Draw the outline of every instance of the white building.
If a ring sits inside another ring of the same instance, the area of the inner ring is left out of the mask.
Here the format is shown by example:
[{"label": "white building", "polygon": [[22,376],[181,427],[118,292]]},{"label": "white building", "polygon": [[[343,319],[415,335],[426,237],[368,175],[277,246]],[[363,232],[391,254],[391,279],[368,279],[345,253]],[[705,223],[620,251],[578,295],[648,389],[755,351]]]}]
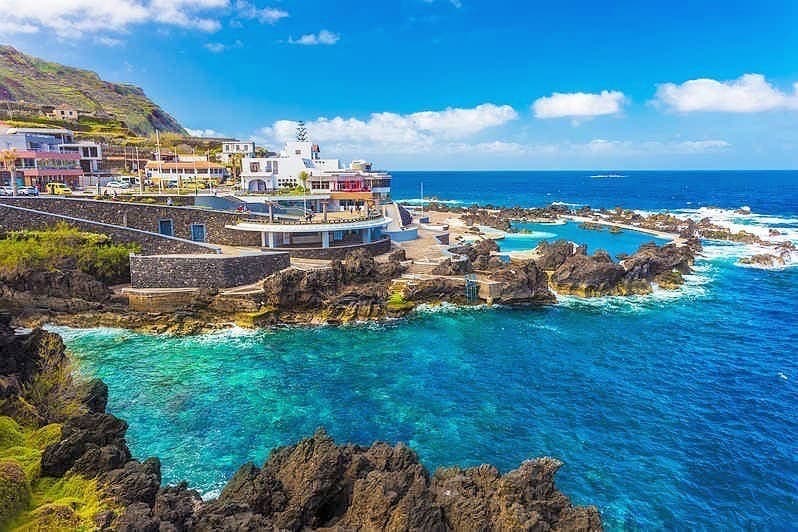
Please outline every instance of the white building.
[{"label": "white building", "polygon": [[102,146],[96,142],[82,141],[75,143],[66,143],[59,146],[60,153],[78,153],[80,156],[81,166],[85,173],[90,174],[95,174],[100,173],[100,169],[102,158]]},{"label": "white building", "polygon": [[202,160],[186,161],[151,161],[146,162],[145,171],[146,178],[156,184],[166,186],[175,185],[180,182],[187,183],[197,182],[204,183],[217,183],[222,180],[226,168],[219,164]]},{"label": "white building", "polygon": [[222,151],[220,155],[220,160],[225,164],[229,163],[231,157],[237,154],[243,157],[255,157],[255,142],[251,141],[237,141],[227,141],[222,143]]},{"label": "white building", "polygon": [[385,172],[372,171],[371,164],[364,161],[354,161],[348,168],[344,167],[340,159],[321,159],[319,146],[309,141],[292,141],[286,143],[281,153],[274,157],[245,157],[242,162],[241,189],[249,193],[267,193],[299,186],[305,187],[313,194],[330,194],[333,200],[342,200],[341,204],[346,205],[348,201],[362,201],[367,198],[380,203],[390,198],[391,175]]}]

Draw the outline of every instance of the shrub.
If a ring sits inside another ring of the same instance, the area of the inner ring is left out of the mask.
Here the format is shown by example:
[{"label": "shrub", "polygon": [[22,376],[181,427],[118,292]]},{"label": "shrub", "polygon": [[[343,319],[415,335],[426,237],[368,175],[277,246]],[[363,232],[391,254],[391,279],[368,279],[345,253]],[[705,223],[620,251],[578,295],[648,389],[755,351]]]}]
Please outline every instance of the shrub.
[{"label": "shrub", "polygon": [[10,275],[32,269],[52,270],[66,268],[76,268],[104,282],[111,284],[125,281],[129,275],[129,254],[140,250],[140,246],[133,244],[116,244],[106,235],[81,231],[64,223],[60,223],[46,230],[10,232],[0,239],[0,275]]},{"label": "shrub", "polygon": [[24,470],[16,461],[4,460],[0,462],[0,528],[7,524],[17,513],[26,507],[30,498],[30,493]]}]

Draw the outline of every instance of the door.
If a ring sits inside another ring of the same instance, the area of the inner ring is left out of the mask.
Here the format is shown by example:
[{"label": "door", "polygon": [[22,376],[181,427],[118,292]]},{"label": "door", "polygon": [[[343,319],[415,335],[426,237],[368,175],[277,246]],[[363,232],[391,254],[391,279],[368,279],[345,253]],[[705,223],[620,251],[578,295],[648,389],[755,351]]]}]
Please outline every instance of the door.
[{"label": "door", "polygon": [[173,236],[173,223],[171,219],[160,219],[159,222],[159,233],[166,236]]},{"label": "door", "polygon": [[198,242],[206,242],[206,228],[204,224],[194,223],[196,224],[191,224],[191,240]]}]

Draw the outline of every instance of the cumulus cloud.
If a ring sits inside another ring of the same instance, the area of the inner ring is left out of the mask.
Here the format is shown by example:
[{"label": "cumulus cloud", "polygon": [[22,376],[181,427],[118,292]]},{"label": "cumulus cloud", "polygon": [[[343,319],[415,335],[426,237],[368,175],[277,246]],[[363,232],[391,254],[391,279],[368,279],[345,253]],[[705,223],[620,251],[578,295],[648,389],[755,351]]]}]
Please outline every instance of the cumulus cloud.
[{"label": "cumulus cloud", "polygon": [[258,8],[245,0],[236,0],[235,8],[241,18],[254,19],[262,23],[270,24],[274,24],[280,20],[289,16],[289,13],[281,9],[270,7]]},{"label": "cumulus cloud", "polygon": [[761,74],[745,74],[734,80],[720,81],[705,78],[690,80],[680,84],[666,83],[658,86],[654,103],[678,112],[713,111],[721,112],[752,113],[780,109],[798,109],[798,83],[794,84],[792,93],[786,93],[775,87]]},{"label": "cumulus cloud", "polygon": [[79,37],[86,33],[126,32],[131,26],[148,23],[155,23],[167,26],[174,26],[206,32],[215,32],[221,28],[220,15],[229,15],[231,7],[235,8],[235,14],[242,18],[254,19],[266,23],[273,23],[289,15],[283,10],[269,7],[259,8],[244,0],[239,0],[231,6],[231,0],[116,0],[110,1],[90,0],[0,0],[0,10],[4,20],[0,22],[0,35],[19,33],[33,33],[44,30],[54,32],[60,37]]},{"label": "cumulus cloud", "polygon": [[605,90],[600,93],[554,93],[550,96],[538,98],[532,105],[532,109],[536,117],[544,119],[568,117],[578,119],[588,119],[596,116],[617,114],[621,112],[626,99],[623,93],[619,91],[609,91]]},{"label": "cumulus cloud", "polygon": [[241,48],[243,45],[243,41],[237,40],[232,44],[227,44],[216,42],[210,42],[203,45],[206,49],[213,53],[221,53],[228,50],[236,48]]},{"label": "cumulus cloud", "polygon": [[123,40],[111,37],[105,36],[98,36],[94,38],[94,42],[101,45],[111,47],[121,46],[124,42]]},{"label": "cumulus cloud", "polygon": [[340,35],[326,30],[322,30],[315,34],[313,33],[305,34],[297,39],[289,38],[289,43],[293,44],[310,46],[319,45],[335,45],[340,39]]},{"label": "cumulus cloud", "polygon": [[186,128],[186,130],[191,136],[198,137],[206,137],[217,138],[224,137],[223,134],[213,129],[196,129]]},{"label": "cumulus cloud", "polygon": [[[370,153],[377,151],[409,153],[415,151],[427,151],[442,142],[464,139],[493,127],[499,126],[516,119],[519,115],[511,106],[487,103],[471,108],[449,108],[438,111],[424,111],[408,114],[385,112],[372,114],[366,119],[336,117],[332,118],[321,117],[306,124],[313,141],[332,143],[347,150],[362,151]],[[275,144],[279,144],[294,137],[296,126],[295,121],[281,120],[261,130],[261,134]]]}]

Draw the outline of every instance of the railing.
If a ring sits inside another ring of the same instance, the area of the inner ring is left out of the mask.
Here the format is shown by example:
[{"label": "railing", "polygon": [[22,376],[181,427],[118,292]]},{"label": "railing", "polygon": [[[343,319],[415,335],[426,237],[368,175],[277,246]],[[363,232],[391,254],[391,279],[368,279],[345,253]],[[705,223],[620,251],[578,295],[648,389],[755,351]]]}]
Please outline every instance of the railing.
[{"label": "railing", "polygon": [[[363,216],[347,218],[328,217],[326,221],[316,216],[311,220],[282,218],[275,217],[271,219],[265,214],[257,218],[245,218],[239,221],[239,223],[268,224],[293,225],[307,225],[332,224],[341,224],[361,222],[371,220],[376,220],[384,217],[380,212],[373,212]],[[251,215],[251,213],[237,213],[242,214]]]}]

